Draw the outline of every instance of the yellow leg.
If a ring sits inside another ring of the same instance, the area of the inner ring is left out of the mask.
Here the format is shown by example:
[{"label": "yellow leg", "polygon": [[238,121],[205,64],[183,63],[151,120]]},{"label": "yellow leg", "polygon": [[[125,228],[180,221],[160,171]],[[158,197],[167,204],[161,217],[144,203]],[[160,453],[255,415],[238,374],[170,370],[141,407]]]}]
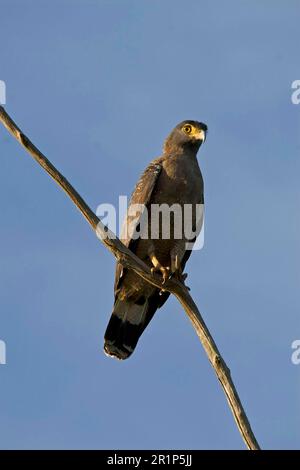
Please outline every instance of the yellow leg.
[{"label": "yellow leg", "polygon": [[178,253],[177,253],[173,251],[171,253],[171,272],[175,278],[184,283],[184,282],[187,277],[187,273],[183,274],[183,272],[179,259],[180,259]]}]

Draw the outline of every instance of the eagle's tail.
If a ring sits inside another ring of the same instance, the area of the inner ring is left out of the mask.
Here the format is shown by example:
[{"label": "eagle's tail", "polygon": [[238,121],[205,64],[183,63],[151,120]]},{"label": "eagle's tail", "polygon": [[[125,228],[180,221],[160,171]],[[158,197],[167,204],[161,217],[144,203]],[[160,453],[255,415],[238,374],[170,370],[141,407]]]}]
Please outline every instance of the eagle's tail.
[{"label": "eagle's tail", "polygon": [[106,330],[104,340],[104,350],[107,355],[115,357],[121,360],[128,358],[131,355],[135,348],[139,338],[152,316],[148,319],[147,310],[148,312],[148,302],[144,297],[137,304],[127,299],[122,300],[116,299],[111,317]]}]

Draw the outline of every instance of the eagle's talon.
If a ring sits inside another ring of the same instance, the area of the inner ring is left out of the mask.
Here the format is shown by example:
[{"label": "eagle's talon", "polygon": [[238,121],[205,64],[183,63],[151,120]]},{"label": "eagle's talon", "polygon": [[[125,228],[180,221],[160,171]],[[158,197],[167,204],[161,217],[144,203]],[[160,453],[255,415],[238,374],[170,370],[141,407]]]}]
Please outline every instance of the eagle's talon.
[{"label": "eagle's talon", "polygon": [[185,273],[181,275],[181,280],[184,282],[188,276],[188,275],[189,274]]},{"label": "eagle's talon", "polygon": [[168,279],[169,279],[170,275],[170,268],[168,267],[163,267],[162,265],[158,265],[151,268],[151,273],[153,276],[155,272],[159,273],[161,274],[163,279],[162,284],[165,284]]},{"label": "eagle's talon", "polygon": [[151,268],[151,273],[153,276],[154,272],[157,272],[161,274],[163,279],[162,284],[165,284],[166,282],[169,278],[171,273],[170,272],[170,267],[166,266],[166,267],[161,264],[153,252],[150,252],[149,255],[151,261],[153,265]]}]

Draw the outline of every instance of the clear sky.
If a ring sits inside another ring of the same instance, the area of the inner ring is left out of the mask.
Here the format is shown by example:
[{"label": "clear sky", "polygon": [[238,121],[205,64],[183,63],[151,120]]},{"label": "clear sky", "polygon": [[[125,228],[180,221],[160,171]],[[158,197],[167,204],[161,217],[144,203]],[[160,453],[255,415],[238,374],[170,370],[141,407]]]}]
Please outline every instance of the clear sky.
[{"label": "clear sky", "polygon": [[[133,0],[61,1],[1,0],[0,57],[0,80],[7,82],[7,110],[29,137],[71,181],[94,210],[102,202],[117,203],[119,195],[130,193],[139,175],[151,159],[159,155],[165,136],[182,119],[204,120],[209,128],[208,138],[198,157],[205,181],[206,220],[204,249],[193,254],[187,267],[191,291],[229,367],[259,442],[265,448],[300,448],[300,367],[291,363],[291,342],[300,338],[299,249],[300,212],[299,165],[299,139],[300,107],[291,103],[291,82],[300,78],[299,47],[299,1],[219,1]],[[2,449],[24,448],[180,448],[245,448],[220,386],[187,317],[175,299],[170,299],[149,325],[131,359],[122,363],[106,357],[102,351],[103,336],[113,305],[114,259],[97,239],[77,209],[9,134],[0,126],[0,214],[0,339],[7,343],[7,365],[0,365],[0,445]]]}]

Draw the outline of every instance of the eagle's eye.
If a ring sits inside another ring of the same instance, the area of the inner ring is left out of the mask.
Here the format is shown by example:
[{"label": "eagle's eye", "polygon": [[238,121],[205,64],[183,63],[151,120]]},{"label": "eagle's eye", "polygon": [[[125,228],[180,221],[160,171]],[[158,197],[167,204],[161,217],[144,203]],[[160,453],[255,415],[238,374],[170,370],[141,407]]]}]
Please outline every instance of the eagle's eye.
[{"label": "eagle's eye", "polygon": [[192,130],[192,126],[188,124],[183,126],[183,130],[186,134],[190,135],[188,134],[191,134]]}]

